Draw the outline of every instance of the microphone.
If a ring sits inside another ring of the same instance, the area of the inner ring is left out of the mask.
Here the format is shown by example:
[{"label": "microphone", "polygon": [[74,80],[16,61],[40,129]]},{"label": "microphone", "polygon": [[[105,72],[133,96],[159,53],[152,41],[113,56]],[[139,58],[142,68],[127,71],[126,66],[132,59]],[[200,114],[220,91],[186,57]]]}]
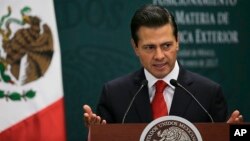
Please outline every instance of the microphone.
[{"label": "microphone", "polygon": [[141,84],[140,88],[139,88],[135,94],[130,102],[128,107],[124,115],[122,120],[122,124],[123,124],[130,109],[136,97],[142,89],[142,88],[148,84],[148,82],[146,79],[142,81]]},{"label": "microphone", "polygon": [[171,79],[170,81],[171,85],[175,86],[176,87],[180,87],[181,88],[189,94],[196,102],[208,116],[210,119],[213,124],[214,122],[214,121],[212,117],[208,112],[202,105],[194,96],[194,95],[179,83],[178,84],[177,80]]}]

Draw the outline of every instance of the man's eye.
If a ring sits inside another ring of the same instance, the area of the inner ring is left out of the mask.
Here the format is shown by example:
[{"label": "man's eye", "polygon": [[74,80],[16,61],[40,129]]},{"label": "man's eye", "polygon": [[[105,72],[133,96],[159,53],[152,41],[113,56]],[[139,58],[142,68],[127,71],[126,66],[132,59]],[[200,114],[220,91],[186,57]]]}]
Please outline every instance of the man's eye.
[{"label": "man's eye", "polygon": [[161,47],[164,49],[167,49],[171,47],[171,44],[165,44]]},{"label": "man's eye", "polygon": [[149,50],[151,50],[155,48],[154,46],[144,46],[144,49]]}]

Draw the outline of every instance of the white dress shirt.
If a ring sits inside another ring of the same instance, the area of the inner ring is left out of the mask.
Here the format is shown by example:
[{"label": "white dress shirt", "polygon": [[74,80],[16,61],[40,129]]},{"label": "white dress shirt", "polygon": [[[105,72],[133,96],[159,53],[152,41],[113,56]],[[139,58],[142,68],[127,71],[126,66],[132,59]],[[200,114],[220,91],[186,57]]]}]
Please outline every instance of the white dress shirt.
[{"label": "white dress shirt", "polygon": [[175,87],[170,84],[170,80],[173,79],[177,80],[179,73],[179,66],[177,62],[177,60],[173,69],[168,75],[161,79],[158,79],[156,78],[144,68],[144,70],[145,76],[148,82],[148,89],[150,101],[151,103],[153,99],[155,94],[155,88],[154,84],[159,80],[163,80],[164,82],[168,84],[168,85],[165,89],[163,93],[164,95],[165,102],[167,103],[168,113],[170,110],[173,98]]}]

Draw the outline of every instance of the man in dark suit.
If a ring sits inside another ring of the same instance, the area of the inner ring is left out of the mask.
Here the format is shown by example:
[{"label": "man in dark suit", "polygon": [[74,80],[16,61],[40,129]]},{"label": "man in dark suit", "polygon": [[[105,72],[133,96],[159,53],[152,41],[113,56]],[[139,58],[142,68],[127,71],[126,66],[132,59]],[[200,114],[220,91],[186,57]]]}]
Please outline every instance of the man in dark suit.
[{"label": "man in dark suit", "polygon": [[[175,79],[182,85],[194,94],[196,98],[211,115],[212,119],[216,122],[225,122],[227,119],[227,105],[221,89],[220,85],[204,77],[186,70],[177,62],[177,55],[179,48],[178,29],[174,17],[165,9],[159,6],[151,5],[146,5],[136,11],[131,22],[131,36],[132,34],[131,44],[143,67],[139,70],[111,81],[105,84],[103,90],[97,109],[97,114],[93,113],[91,109],[88,105],[83,105],[84,113],[84,119],[87,126],[91,124],[122,123],[123,119],[125,123],[147,123],[158,117],[166,115],[174,115],[182,117],[192,122],[211,122],[210,118],[191,96],[186,93],[183,89],[174,87],[170,83],[170,79]],[[243,119],[238,110],[236,110],[231,115],[227,122],[241,122]],[[161,97],[155,102],[157,90],[156,86],[159,81],[164,85]],[[132,105],[125,118],[124,117],[129,104],[140,87],[142,88],[136,97]],[[163,103],[158,107],[154,107],[155,103]],[[146,86],[143,86],[144,80],[148,80]],[[161,114],[155,116],[155,110],[161,113]],[[160,98],[162,101],[158,102]]]}]

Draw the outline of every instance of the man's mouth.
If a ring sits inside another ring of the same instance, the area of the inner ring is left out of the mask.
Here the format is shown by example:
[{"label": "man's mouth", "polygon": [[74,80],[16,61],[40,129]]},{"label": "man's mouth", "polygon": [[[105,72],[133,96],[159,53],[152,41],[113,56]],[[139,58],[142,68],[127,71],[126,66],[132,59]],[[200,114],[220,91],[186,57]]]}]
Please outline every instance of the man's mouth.
[{"label": "man's mouth", "polygon": [[157,63],[152,65],[157,69],[163,69],[166,65],[168,63]]}]

